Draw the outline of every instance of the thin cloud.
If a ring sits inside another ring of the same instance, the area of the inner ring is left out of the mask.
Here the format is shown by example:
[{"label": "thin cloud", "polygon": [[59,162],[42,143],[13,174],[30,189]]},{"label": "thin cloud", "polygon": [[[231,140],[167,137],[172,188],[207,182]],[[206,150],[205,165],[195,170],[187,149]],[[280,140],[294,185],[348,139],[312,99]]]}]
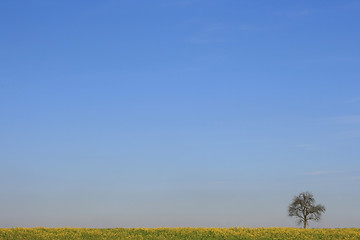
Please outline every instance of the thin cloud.
[{"label": "thin cloud", "polygon": [[319,170],[321,171],[317,171],[307,172],[303,174],[306,175],[315,176],[324,175],[328,175],[333,174],[340,173],[339,171],[335,171]]},{"label": "thin cloud", "polygon": [[231,41],[235,39],[234,33],[247,32],[253,32],[266,31],[271,30],[271,27],[261,27],[257,25],[244,23],[244,24],[235,25],[231,26],[222,24],[210,24],[198,30],[198,32],[189,37],[185,39],[185,42],[195,44],[221,43],[226,43]]},{"label": "thin cloud", "polygon": [[233,182],[229,181],[213,181],[209,182],[209,184],[214,185],[221,185],[230,184]]},{"label": "thin cloud", "polygon": [[339,123],[352,124],[360,124],[360,115],[349,115],[345,116],[335,117],[334,120]]},{"label": "thin cloud", "polygon": [[347,115],[339,116],[329,117],[319,118],[318,121],[325,122],[325,123],[340,124],[360,124],[360,114],[355,114],[353,115]]},{"label": "thin cloud", "polygon": [[313,12],[310,10],[304,10],[296,12],[295,12],[291,14],[290,15],[290,16],[295,17],[306,16],[311,14]]},{"label": "thin cloud", "polygon": [[307,16],[311,14],[313,14],[313,10],[305,9],[301,10],[289,11],[280,12],[275,15],[278,15],[288,17],[300,17]]},{"label": "thin cloud", "polygon": [[173,1],[167,1],[162,5],[167,6],[175,6],[173,7],[182,6],[189,6],[193,4],[195,2],[191,0],[175,0]]},{"label": "thin cloud", "polygon": [[351,98],[346,101],[346,103],[355,103],[360,102],[360,97],[353,97],[355,98]]},{"label": "thin cloud", "polygon": [[218,43],[223,43],[227,42],[227,40],[219,38],[204,37],[200,36],[193,36],[195,37],[190,37],[185,39],[186,44],[187,43],[196,44],[201,44]]},{"label": "thin cloud", "polygon": [[343,5],[344,10],[345,9],[354,10],[359,10],[360,8],[360,1],[354,1],[354,2],[346,4],[347,5]]},{"label": "thin cloud", "polygon": [[251,24],[242,24],[236,28],[234,29],[241,31],[255,31],[259,30],[259,27],[255,25]]},{"label": "thin cloud", "polygon": [[360,176],[351,176],[353,177],[349,177],[348,180],[353,181],[360,181]]},{"label": "thin cloud", "polygon": [[218,24],[212,24],[214,25],[209,25],[202,29],[196,34],[192,36],[185,39],[185,42],[194,44],[198,44],[217,43],[223,43],[228,41],[222,36],[220,36],[223,31],[223,28]]},{"label": "thin cloud", "polygon": [[296,144],[298,145],[294,145],[299,148],[312,149],[314,149],[318,146],[314,144]]},{"label": "thin cloud", "polygon": [[116,10],[117,8],[118,10],[118,3],[114,1],[109,1],[105,2],[105,1],[97,4],[84,10],[83,15],[86,16],[90,16],[107,14]]},{"label": "thin cloud", "polygon": [[356,139],[360,138],[360,131],[358,130],[354,130],[350,131],[342,131],[338,133],[338,136],[342,138],[345,138]]}]

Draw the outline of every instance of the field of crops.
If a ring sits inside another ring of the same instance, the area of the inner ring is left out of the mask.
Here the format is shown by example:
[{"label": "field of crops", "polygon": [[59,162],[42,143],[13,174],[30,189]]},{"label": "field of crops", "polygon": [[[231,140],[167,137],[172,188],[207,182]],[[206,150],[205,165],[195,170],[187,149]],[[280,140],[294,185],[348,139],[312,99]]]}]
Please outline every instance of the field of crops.
[{"label": "field of crops", "polygon": [[285,228],[138,228],[128,229],[124,228],[108,229],[72,228],[10,228],[8,229],[4,228],[0,230],[0,239],[3,240],[49,240],[58,239],[64,240],[87,239],[85,240],[104,239],[132,239],[137,240],[144,239],[165,240],[178,239],[201,240],[222,239],[226,240],[237,239],[260,239],[264,240],[269,239],[321,239],[325,240],[332,239],[360,239],[360,228],[338,229],[307,229]]}]

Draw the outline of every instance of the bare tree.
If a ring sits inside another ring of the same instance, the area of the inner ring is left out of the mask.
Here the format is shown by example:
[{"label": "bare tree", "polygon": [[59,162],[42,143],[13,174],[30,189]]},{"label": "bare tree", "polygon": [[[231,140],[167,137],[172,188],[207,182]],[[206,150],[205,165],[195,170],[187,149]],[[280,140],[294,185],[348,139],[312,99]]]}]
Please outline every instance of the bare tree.
[{"label": "bare tree", "polygon": [[308,192],[302,192],[304,193],[300,193],[297,197],[296,195],[288,208],[289,216],[298,218],[298,224],[304,223],[303,224],[304,229],[308,225],[308,221],[311,220],[319,221],[323,212],[325,212],[325,207],[322,205],[315,205],[315,200],[312,194]]}]

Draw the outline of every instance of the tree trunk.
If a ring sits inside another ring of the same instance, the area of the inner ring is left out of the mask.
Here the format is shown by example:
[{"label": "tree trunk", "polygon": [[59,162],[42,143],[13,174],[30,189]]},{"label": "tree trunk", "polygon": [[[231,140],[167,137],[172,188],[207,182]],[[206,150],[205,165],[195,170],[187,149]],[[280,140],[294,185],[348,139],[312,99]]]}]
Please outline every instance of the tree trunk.
[{"label": "tree trunk", "polygon": [[304,223],[304,229],[306,229],[307,224],[307,220],[305,218]]}]

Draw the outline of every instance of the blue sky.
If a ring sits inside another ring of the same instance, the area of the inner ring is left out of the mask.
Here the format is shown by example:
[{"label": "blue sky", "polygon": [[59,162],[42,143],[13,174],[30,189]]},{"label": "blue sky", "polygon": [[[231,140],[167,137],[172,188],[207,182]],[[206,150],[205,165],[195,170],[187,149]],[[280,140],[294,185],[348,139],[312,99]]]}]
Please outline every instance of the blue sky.
[{"label": "blue sky", "polygon": [[320,223],[310,223],[310,227],[356,227],[360,221],[360,150],[360,47],[360,1],[238,1],[232,0],[76,1],[14,1],[0,2],[0,109],[0,181],[0,226],[101,227],[211,226],[216,227],[243,226],[249,227],[296,226],[295,221],[287,216],[287,208],[293,196],[303,191],[310,191],[328,209]]}]

